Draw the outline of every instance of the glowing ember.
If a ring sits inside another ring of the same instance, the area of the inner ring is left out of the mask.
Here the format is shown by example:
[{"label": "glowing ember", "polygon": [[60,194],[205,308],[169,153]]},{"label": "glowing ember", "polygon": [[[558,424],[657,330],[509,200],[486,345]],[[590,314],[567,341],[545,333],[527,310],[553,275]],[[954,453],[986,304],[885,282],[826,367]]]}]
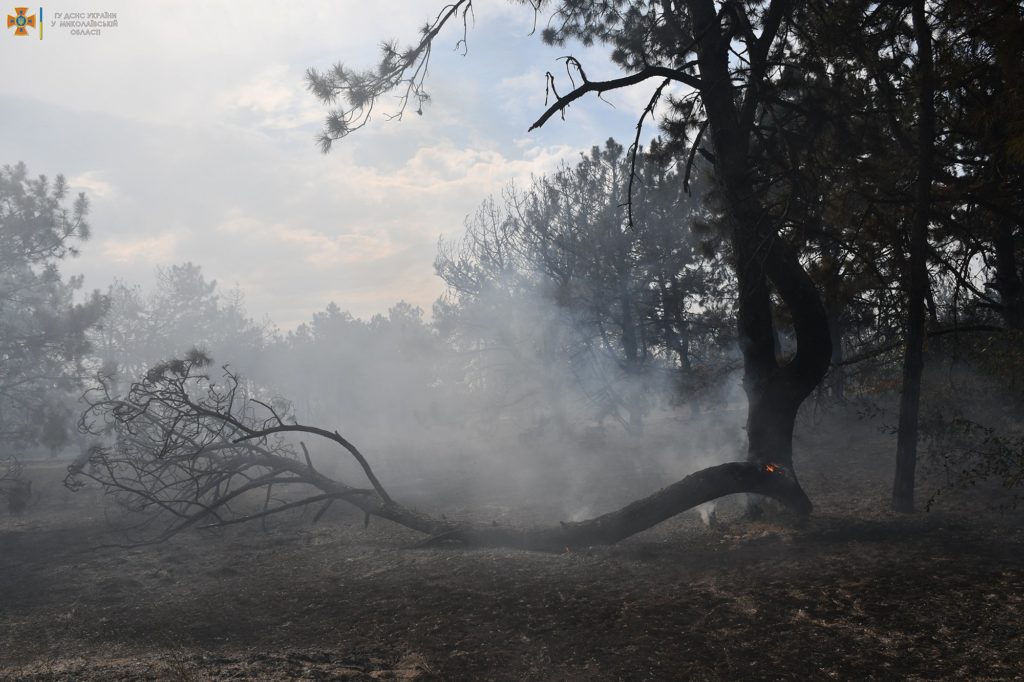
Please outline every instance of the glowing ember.
[{"label": "glowing ember", "polygon": [[782,470],[780,466],[774,464],[768,463],[763,466],[764,471],[768,473],[773,473]]}]

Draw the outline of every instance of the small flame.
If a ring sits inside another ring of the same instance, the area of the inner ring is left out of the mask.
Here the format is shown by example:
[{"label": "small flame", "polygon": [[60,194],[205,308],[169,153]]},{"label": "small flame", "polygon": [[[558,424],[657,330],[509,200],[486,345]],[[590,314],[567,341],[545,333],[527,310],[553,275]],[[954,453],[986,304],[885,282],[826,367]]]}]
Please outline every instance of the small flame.
[{"label": "small flame", "polygon": [[763,466],[763,470],[768,473],[773,473],[781,470],[781,467],[779,465],[768,463]]}]

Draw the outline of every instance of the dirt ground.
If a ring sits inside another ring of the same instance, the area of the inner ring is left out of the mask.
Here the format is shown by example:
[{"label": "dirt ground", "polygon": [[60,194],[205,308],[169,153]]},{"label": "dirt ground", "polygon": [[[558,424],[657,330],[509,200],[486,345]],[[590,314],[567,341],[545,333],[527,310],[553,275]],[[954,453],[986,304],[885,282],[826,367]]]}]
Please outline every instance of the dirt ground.
[{"label": "dirt ground", "polygon": [[[376,519],[365,529],[361,517],[337,508],[316,526],[298,518],[204,533],[192,532],[160,545],[121,549],[94,549],[120,539],[110,523],[118,521],[97,491],[65,492],[61,464],[35,463],[28,468],[38,497],[21,518],[0,513],[0,678],[46,680],[227,679],[396,680],[995,680],[1024,679],[1024,524],[1019,513],[992,512],[981,496],[943,495],[938,510],[897,517],[886,512],[893,448],[871,425],[856,425],[827,437],[804,425],[799,445],[802,481],[817,506],[812,522],[799,529],[742,520],[738,501],[719,506],[720,525],[707,529],[692,511],[615,546],[554,554],[452,547],[416,548],[422,536]],[[494,497],[446,501],[450,513],[474,514],[503,523],[527,523],[546,516],[545,504],[522,495],[510,500]]]}]

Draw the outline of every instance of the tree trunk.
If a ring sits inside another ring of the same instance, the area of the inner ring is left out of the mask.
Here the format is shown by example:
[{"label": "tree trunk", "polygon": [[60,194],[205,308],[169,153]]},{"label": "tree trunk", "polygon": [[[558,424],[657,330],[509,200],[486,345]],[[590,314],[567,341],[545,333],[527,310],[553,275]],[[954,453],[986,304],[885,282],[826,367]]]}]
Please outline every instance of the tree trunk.
[{"label": "tree trunk", "polygon": [[[1019,330],[1024,329],[1024,293],[1018,247],[1024,225],[1006,215],[996,213],[993,219],[997,221],[994,240],[996,269],[994,286],[1000,297],[1000,311],[1007,326]],[[995,47],[997,65],[1001,75],[995,97],[1010,97],[1014,90],[1020,87],[1021,62],[1019,42],[1005,37],[1024,34],[1024,22],[1019,12],[1008,8],[1008,12],[1001,13],[996,35],[987,29],[985,36]],[[997,195],[1002,194],[1010,197],[1011,207],[1016,202],[1018,193],[1014,188],[1015,179],[1019,182],[1021,161],[1018,155],[1014,160],[1009,155],[1010,120],[994,120],[989,136],[992,141],[989,146],[991,180]]]},{"label": "tree trunk", "polygon": [[[365,514],[387,519],[431,536],[426,543],[459,542],[479,546],[499,546],[542,551],[560,551],[570,548],[618,542],[696,506],[727,495],[747,493],[770,497],[782,503],[802,522],[812,512],[812,505],[789,468],[773,465],[759,465],[748,462],[732,462],[702,469],[648,496],[609,513],[582,522],[563,522],[556,526],[530,529],[457,523],[444,517],[438,518],[404,506],[387,495],[374,475],[374,490],[360,490],[330,479],[314,469],[294,459],[272,455],[260,455],[265,466],[301,475],[307,482],[326,494],[315,499],[328,498],[342,499],[362,510]],[[251,435],[250,439],[277,432],[301,432],[318,434],[339,443],[346,442],[340,435],[321,429],[297,425],[282,425]],[[205,517],[201,513],[176,528],[176,533]],[[233,520],[228,523],[238,523],[260,517],[256,515]]]},{"label": "tree trunk", "polygon": [[831,377],[832,399],[840,401],[845,399],[846,372],[843,364],[844,358],[842,343],[843,332],[842,307],[837,301],[831,301],[827,306],[827,311],[829,322],[830,337],[832,346],[831,363]]},{"label": "tree trunk", "polygon": [[843,339],[845,330],[845,311],[849,302],[842,285],[842,273],[843,259],[839,243],[833,239],[825,238],[822,244],[822,250],[826,257],[827,269],[823,278],[823,291],[832,349],[828,388],[832,399],[838,401],[845,400],[846,373],[844,365]]},{"label": "tree trunk", "polygon": [[[702,79],[707,84],[700,93],[710,124],[716,181],[721,189],[724,213],[729,226],[738,286],[738,337],[744,360],[744,388],[748,398],[748,461],[757,465],[783,465],[797,482],[792,467],[792,435],[799,406],[825,376],[832,354],[827,316],[815,284],[803,268],[793,247],[779,235],[776,223],[757,195],[751,180],[749,152],[753,113],[749,107],[739,110],[729,70],[730,38],[724,32],[714,3],[707,0],[690,0],[689,4]],[[776,358],[769,281],[792,315],[797,343],[796,355],[782,367]],[[747,96],[759,84],[747,83]]]},{"label": "tree trunk", "polygon": [[[692,365],[690,355],[690,330],[676,286],[670,290],[666,283],[666,279],[663,275],[659,280],[659,288],[662,310],[660,321],[666,346],[677,354],[679,365],[679,382],[677,394],[680,399],[685,398],[690,406],[691,416],[696,417],[701,412],[697,395],[698,387],[692,376]],[[677,325],[680,331],[676,331]]]},{"label": "tree trunk", "polygon": [[563,523],[555,527],[528,530],[488,526],[455,528],[432,537],[427,543],[452,541],[481,546],[500,546],[534,550],[555,551],[576,547],[616,543],[698,505],[729,494],[750,493],[768,496],[781,501],[801,519],[809,515],[813,506],[789,471],[781,468],[767,468],[748,463],[732,462],[701,470],[651,495],[610,513],[583,522]]},{"label": "tree trunk", "polygon": [[792,468],[792,440],[797,412],[802,399],[791,396],[785,396],[774,386],[770,386],[765,392],[748,392],[748,418],[747,422],[748,442],[748,459],[752,462],[779,465]]},{"label": "tree trunk", "polygon": [[1004,217],[999,216],[995,244],[996,263],[995,286],[1000,298],[1000,311],[1007,326],[1014,329],[1024,329],[1024,289],[1018,268],[1016,248],[1012,224]]},{"label": "tree trunk", "polygon": [[[643,396],[640,384],[642,369],[640,342],[638,338],[636,318],[628,278],[628,265],[623,265],[619,274],[620,336],[625,358],[625,368],[628,381],[625,398],[628,416],[627,429],[631,435],[640,437],[643,433]],[[624,263],[626,259],[623,255],[619,261]]]},{"label": "tree trunk", "polygon": [[900,512],[911,512],[914,508],[914,495],[919,413],[925,332],[925,298],[928,292],[928,280],[926,262],[934,147],[935,114],[933,97],[934,81],[932,61],[931,30],[927,22],[924,0],[913,0],[912,15],[918,50],[918,69],[920,76],[918,135],[918,173],[909,253],[908,314],[897,444],[896,468],[892,499],[893,509]]}]

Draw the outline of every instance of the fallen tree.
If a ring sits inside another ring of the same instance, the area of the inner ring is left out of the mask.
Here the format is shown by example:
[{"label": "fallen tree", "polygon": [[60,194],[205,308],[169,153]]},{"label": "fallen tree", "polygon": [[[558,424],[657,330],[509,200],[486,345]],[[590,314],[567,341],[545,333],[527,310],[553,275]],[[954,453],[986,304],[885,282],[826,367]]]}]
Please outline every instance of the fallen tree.
[{"label": "fallen tree", "polygon": [[[75,490],[95,480],[126,509],[138,513],[145,542],[161,542],[186,529],[219,527],[265,519],[271,515],[319,504],[314,523],[337,500],[362,509],[368,521],[374,515],[428,535],[426,543],[454,542],[480,546],[503,546],[535,550],[560,550],[564,548],[615,543],[695,506],[735,493],[753,493],[776,499],[802,519],[811,512],[811,503],[788,468],[778,465],[738,461],[705,468],[627,506],[589,520],[528,529],[456,522],[426,514],[399,503],[386,490],[361,451],[336,431],[296,423],[284,403],[259,400],[227,366],[218,381],[209,374],[210,358],[195,350],[182,359],[161,363],[119,397],[108,378],[84,396],[89,404],[81,423],[82,430],[103,438],[107,444],[94,446],[70,467],[66,485]],[[359,463],[369,486],[360,488],[317,471],[306,445],[287,436],[312,435],[339,446]],[[283,496],[274,494],[287,489],[299,491]]]}]

